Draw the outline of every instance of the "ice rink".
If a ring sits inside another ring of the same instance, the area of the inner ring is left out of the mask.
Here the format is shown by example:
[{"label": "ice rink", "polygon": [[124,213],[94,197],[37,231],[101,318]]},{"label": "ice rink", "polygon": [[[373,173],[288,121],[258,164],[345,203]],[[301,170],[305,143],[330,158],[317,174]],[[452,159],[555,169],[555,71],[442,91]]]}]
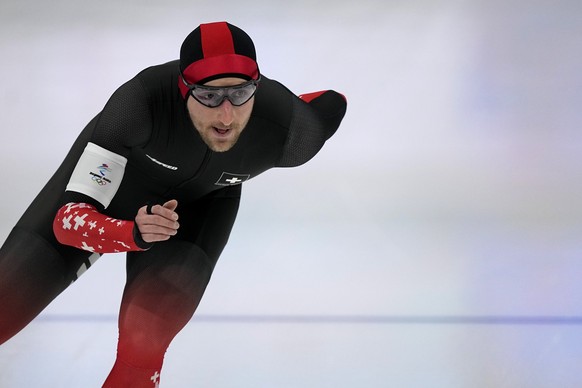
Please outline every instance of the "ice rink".
[{"label": "ice rink", "polygon": [[[254,39],[262,73],[283,83],[297,94],[331,88],[348,96],[348,112],[337,134],[311,162],[299,168],[271,170],[244,185],[241,209],[231,237],[195,317],[178,336],[166,354],[161,388],[572,388],[582,386],[582,3],[577,0],[499,0],[324,1],[144,1],[3,0],[0,6],[0,243],[59,164],[80,130],[100,110],[115,89],[145,67],[177,59],[182,39],[200,23],[225,19],[247,31]],[[114,362],[117,337],[116,317],[125,276],[123,255],[105,255],[22,332],[0,347],[0,388],[99,388]]]}]

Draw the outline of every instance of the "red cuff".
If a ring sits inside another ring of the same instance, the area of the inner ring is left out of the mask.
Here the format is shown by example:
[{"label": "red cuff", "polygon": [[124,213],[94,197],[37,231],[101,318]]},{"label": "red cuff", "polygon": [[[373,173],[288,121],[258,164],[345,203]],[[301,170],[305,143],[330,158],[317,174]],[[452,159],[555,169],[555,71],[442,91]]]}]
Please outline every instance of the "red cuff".
[{"label": "red cuff", "polygon": [[298,96],[300,97],[299,98],[308,103],[325,93],[327,90],[323,91],[321,91],[303,94]]},{"label": "red cuff", "polygon": [[[325,90],[321,91],[303,94],[298,96],[299,98],[308,103],[319,97],[324,94],[331,90]],[[340,93],[336,93],[338,94],[347,102],[346,96]]]},{"label": "red cuff", "polygon": [[100,253],[114,253],[143,250],[136,244],[133,236],[134,222],[130,221],[114,219],[98,212],[94,206],[84,203],[69,203],[59,209],[53,222],[53,231],[58,241],[62,244],[72,246],[86,251]]}]

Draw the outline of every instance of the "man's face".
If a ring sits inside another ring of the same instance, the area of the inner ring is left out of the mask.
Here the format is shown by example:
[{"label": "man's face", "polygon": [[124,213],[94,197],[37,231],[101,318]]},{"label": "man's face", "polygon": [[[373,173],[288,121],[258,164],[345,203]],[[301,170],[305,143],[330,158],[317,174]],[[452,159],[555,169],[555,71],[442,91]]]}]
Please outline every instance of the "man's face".
[{"label": "man's face", "polygon": [[[188,95],[187,108],[192,122],[199,134],[210,149],[215,152],[224,152],[229,150],[234,146],[243,130],[246,126],[250,118],[254,103],[254,96],[247,102],[240,106],[233,106],[227,98],[217,107],[211,108],[204,105],[197,101],[190,95]],[[240,78],[232,78],[222,78],[211,81],[205,84],[206,86],[221,87],[226,87],[238,85],[247,81]]]}]

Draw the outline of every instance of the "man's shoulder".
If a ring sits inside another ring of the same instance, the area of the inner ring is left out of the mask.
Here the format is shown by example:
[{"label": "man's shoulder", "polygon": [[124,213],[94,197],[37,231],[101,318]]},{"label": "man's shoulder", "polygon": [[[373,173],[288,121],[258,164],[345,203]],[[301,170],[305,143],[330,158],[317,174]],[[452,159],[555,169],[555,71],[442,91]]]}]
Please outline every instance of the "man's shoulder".
[{"label": "man's shoulder", "polygon": [[144,69],[137,74],[137,78],[155,78],[171,76],[177,76],[179,73],[179,60],[175,60],[161,64],[150,66]]},{"label": "man's shoulder", "polygon": [[292,94],[284,85],[263,75],[257,91],[253,115],[271,122],[277,123],[283,126],[287,126],[291,118],[292,108]]},{"label": "man's shoulder", "polygon": [[169,95],[177,95],[178,91],[177,83],[179,72],[179,60],[175,60],[166,63],[152,66],[146,68],[137,74],[135,78],[140,82],[148,95],[152,96],[161,95],[164,99]]}]

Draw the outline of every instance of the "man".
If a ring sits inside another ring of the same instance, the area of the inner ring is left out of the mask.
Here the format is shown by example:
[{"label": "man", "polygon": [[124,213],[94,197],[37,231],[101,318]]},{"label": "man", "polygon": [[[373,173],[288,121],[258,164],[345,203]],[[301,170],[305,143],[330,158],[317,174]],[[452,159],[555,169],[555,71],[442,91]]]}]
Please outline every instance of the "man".
[{"label": "man", "polygon": [[269,79],[260,73],[252,40],[244,31],[226,22],[201,24],[183,41],[179,60],[145,69],[115,92],[102,110],[83,130],[62,164],[13,229],[0,251],[0,343],[5,342],[24,327],[103,253],[127,252],[127,280],[120,308],[117,358],[104,387],[158,387],[164,354],[173,338],[191,318],[201,299],[215,265],[227,241],[238,210],[242,183],[273,167],[291,167],[301,165],[313,157],[338,127],[346,111],[345,97],[333,91],[324,91],[296,97],[280,83]]}]

